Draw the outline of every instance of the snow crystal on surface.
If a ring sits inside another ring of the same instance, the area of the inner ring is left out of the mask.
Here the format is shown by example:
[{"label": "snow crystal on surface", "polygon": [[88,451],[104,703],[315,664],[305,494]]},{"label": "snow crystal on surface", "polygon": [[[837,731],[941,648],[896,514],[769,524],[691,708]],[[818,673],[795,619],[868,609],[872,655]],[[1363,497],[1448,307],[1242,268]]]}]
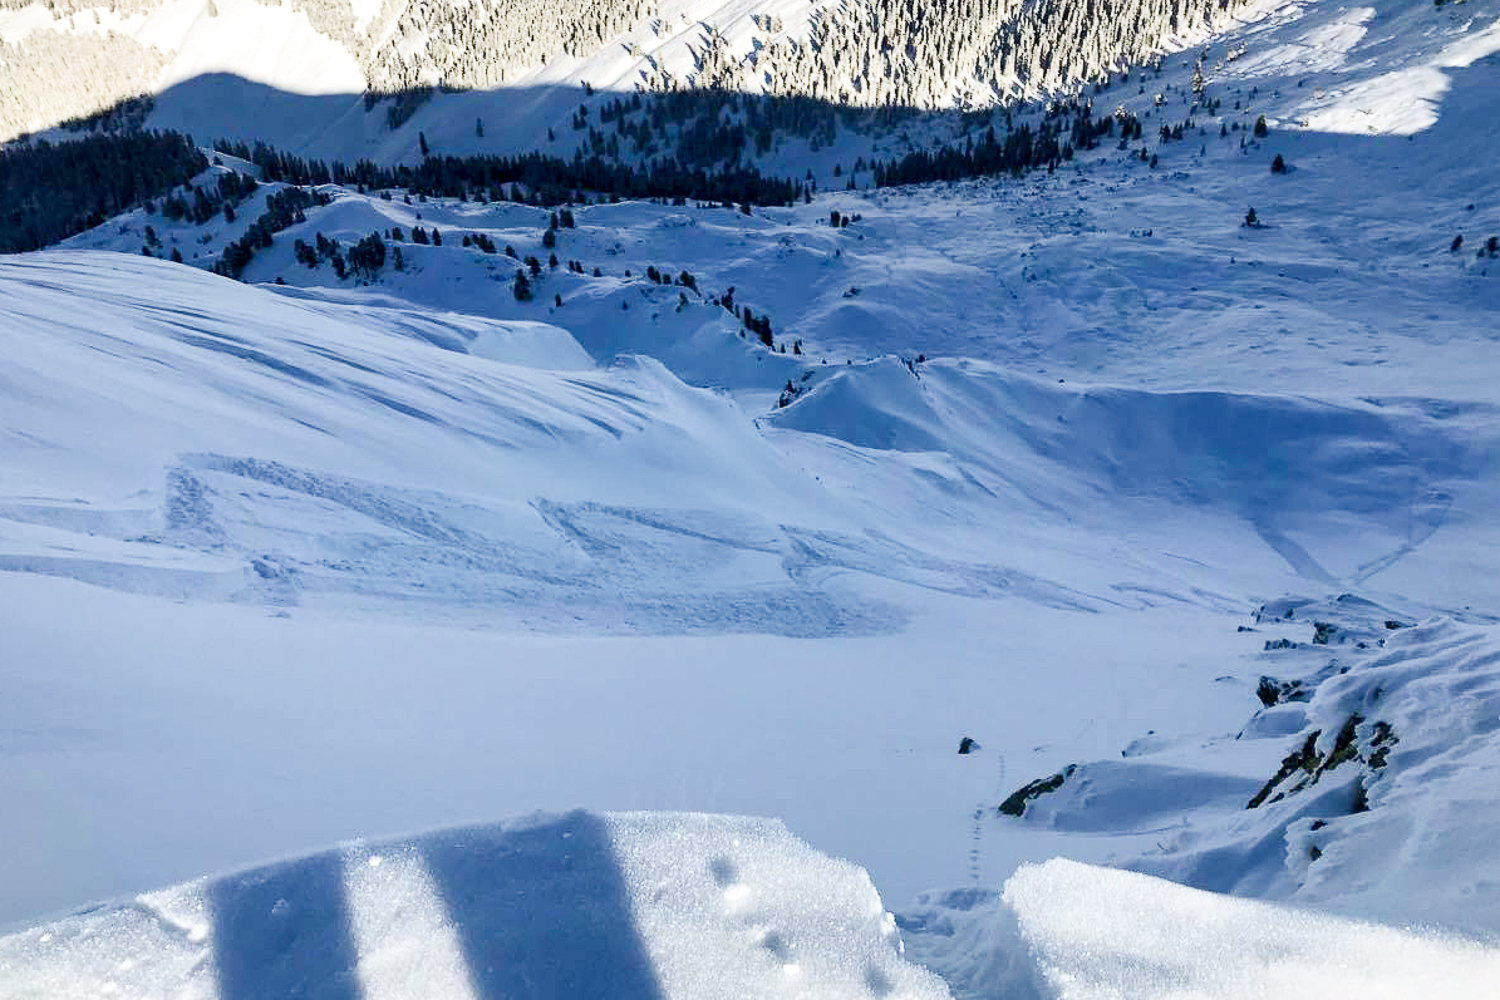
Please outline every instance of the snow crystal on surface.
[{"label": "snow crystal on surface", "polygon": [[604,817],[581,811],[502,824],[447,830],[404,841],[344,848],[183,885],[0,939],[0,999],[93,997],[258,1000],[287,997],[411,1000],[609,997],[619,1000],[736,997],[947,997],[940,979],[903,961],[895,925],[862,869],[817,853],[775,821],[696,815],[626,814]]},{"label": "snow crystal on surface", "polygon": [[935,976],[902,960],[900,936],[864,870],[809,849],[778,821],[741,819],[709,815],[640,813],[611,816],[609,824],[644,939],[667,996],[712,1000],[743,997],[786,998],[946,997],[948,991]]}]

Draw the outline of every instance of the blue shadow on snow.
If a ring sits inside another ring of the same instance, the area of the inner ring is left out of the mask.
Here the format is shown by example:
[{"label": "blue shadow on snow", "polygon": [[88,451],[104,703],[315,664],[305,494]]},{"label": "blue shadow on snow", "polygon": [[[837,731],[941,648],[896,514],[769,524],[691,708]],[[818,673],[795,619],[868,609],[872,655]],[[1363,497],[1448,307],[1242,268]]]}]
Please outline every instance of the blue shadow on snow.
[{"label": "blue shadow on snow", "polygon": [[662,1000],[652,965],[636,929],[628,894],[603,820],[585,812],[575,812],[520,826],[480,827],[446,831],[422,839],[417,846],[458,933],[477,1000],[552,1000],[596,998],[615,1000]]},{"label": "blue shadow on snow", "polygon": [[357,954],[350,930],[341,854],[333,851],[228,877],[212,882],[209,891],[219,995],[222,1000],[266,1000],[295,997],[304,1000],[360,1000],[361,992],[356,974]]}]

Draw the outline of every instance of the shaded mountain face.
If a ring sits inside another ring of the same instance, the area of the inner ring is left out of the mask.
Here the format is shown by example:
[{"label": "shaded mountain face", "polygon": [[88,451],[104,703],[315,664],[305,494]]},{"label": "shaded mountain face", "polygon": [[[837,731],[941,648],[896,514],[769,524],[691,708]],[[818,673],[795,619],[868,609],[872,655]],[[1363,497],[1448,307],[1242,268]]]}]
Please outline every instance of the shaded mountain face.
[{"label": "shaded mountain face", "polygon": [[983,108],[1014,98],[1064,91],[1202,38],[1242,4],[1233,0],[1036,0],[1024,3],[995,0],[862,0],[844,5],[804,1],[720,4],[715,0],[551,0],[412,3],[403,0],[290,0],[285,5],[243,0],[74,0],[58,3],[0,2],[0,141],[93,114],[206,73],[225,72],[301,94],[366,94],[366,111],[383,95],[398,95],[365,126],[398,126],[435,88],[472,89],[553,84],[623,92],[713,89],[810,98],[853,106],[931,109]]}]

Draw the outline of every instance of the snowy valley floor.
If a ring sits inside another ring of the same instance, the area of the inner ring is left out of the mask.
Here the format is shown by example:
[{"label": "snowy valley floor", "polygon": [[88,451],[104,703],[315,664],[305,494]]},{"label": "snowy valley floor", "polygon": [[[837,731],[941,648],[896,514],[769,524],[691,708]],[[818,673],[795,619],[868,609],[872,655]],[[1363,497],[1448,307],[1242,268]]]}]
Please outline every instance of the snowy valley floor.
[{"label": "snowy valley floor", "polygon": [[[338,620],[297,612],[290,619],[243,607],[192,607],[59,582],[5,576],[5,604],[30,624],[5,636],[4,655],[25,679],[7,706],[6,800],[28,805],[7,815],[7,841],[37,863],[7,871],[6,919],[13,921],[339,840],[588,804],[592,808],[708,811],[780,817],[814,845],[865,865],[895,907],[934,885],[999,884],[1019,860],[1042,860],[1063,849],[1059,835],[997,820],[994,809],[1012,788],[1073,761],[1112,755],[1150,731],[1171,732],[1190,745],[1241,725],[1253,710],[1254,669],[1225,677],[1255,642],[1234,632],[1235,618],[1169,611],[1081,616],[1045,609],[944,601],[905,632],[886,637],[808,640],[761,636],[572,639]],[[1285,740],[1267,740],[1236,755],[1246,798],[1279,761]],[[1095,861],[1119,846],[1085,837],[1066,853]],[[983,753],[956,755],[963,734],[981,741]],[[1129,698],[1155,689],[1166,677],[1175,696]]]}]

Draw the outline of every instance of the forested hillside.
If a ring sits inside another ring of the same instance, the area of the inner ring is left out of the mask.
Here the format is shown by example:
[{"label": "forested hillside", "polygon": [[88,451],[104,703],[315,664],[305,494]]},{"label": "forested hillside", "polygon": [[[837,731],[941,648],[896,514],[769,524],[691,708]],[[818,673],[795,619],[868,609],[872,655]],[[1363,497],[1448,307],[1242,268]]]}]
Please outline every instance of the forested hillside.
[{"label": "forested hillside", "polygon": [[34,0],[0,0],[0,140],[97,113],[128,99],[155,93],[205,72],[228,72],[297,93],[365,95],[365,110],[380,112],[375,121],[396,129],[425,101],[445,91],[565,83],[628,93],[691,89],[816,98],[839,106],[973,109],[1046,94],[1067,93],[1197,39],[1241,4],[1235,0],[1039,0],[1030,4],[997,0],[865,0],[779,3],[761,8],[708,0],[530,3],[487,0],[414,4],[399,0],[292,0],[287,7],[248,0],[131,0],[127,3],[39,3]]}]

